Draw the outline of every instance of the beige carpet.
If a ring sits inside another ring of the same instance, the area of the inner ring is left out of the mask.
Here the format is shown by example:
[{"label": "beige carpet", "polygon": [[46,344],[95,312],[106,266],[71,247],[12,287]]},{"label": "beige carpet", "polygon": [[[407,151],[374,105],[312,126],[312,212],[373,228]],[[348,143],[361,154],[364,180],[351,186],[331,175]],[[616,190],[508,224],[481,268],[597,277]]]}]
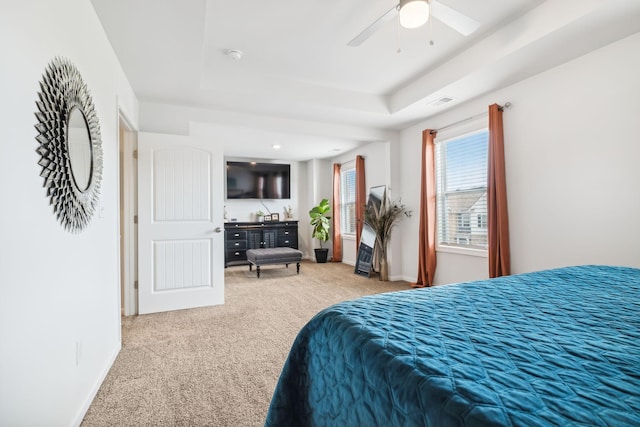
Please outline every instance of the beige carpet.
[{"label": "beige carpet", "polygon": [[226,303],[221,306],[123,318],[123,347],[85,417],[82,426],[262,426],[282,367],[292,343],[301,327],[318,311],[334,303],[376,293],[409,289],[407,282],[382,282],[353,274],[353,267],[337,263],[319,264],[303,261],[300,275],[295,275],[295,267],[273,266],[262,267],[260,280],[245,267],[231,267],[226,270]]}]

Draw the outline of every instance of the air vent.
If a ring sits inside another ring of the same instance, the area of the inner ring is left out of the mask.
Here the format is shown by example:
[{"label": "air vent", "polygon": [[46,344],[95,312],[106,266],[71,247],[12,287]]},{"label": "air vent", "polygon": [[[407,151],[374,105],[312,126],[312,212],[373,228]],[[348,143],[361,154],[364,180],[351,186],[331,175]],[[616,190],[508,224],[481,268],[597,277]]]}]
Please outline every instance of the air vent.
[{"label": "air vent", "polygon": [[446,96],[444,96],[432,102],[430,105],[435,107],[438,106],[448,103],[454,100],[454,98]]}]

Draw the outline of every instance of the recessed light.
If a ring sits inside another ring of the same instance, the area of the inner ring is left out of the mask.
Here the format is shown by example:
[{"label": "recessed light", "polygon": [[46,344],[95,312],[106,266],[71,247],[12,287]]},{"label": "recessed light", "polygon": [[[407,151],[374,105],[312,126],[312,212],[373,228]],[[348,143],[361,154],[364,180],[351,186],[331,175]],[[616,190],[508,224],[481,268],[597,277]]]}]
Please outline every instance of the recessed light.
[{"label": "recessed light", "polygon": [[279,150],[281,147],[281,145],[277,144],[275,144],[271,147],[275,150]]}]

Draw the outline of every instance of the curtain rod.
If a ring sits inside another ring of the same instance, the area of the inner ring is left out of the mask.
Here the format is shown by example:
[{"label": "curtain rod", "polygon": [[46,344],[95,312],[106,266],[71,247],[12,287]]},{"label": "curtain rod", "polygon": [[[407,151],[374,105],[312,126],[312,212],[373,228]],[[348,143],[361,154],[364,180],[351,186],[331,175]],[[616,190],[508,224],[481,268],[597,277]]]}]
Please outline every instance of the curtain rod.
[{"label": "curtain rod", "polygon": [[[486,116],[489,112],[484,112],[466,118],[447,125],[435,130],[432,130],[431,133],[439,132],[466,122],[480,118]],[[506,102],[503,107],[499,105],[499,109],[502,111],[505,109],[509,109],[512,105],[510,102]]]}]

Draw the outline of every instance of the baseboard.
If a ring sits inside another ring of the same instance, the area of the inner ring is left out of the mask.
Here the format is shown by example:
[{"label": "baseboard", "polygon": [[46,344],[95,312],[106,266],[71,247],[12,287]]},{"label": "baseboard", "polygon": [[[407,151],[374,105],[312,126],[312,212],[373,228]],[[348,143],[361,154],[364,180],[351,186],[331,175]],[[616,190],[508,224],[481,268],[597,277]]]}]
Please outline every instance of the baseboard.
[{"label": "baseboard", "polygon": [[402,280],[411,283],[416,283],[417,279],[416,277],[411,277],[403,275],[402,274],[398,280]]},{"label": "baseboard", "polygon": [[92,388],[85,402],[82,406],[77,416],[72,425],[75,427],[79,427],[98,392],[102,384],[106,378],[118,355],[120,351],[122,346],[121,341],[119,341],[117,347],[112,355],[109,360],[105,368],[101,374]]}]

